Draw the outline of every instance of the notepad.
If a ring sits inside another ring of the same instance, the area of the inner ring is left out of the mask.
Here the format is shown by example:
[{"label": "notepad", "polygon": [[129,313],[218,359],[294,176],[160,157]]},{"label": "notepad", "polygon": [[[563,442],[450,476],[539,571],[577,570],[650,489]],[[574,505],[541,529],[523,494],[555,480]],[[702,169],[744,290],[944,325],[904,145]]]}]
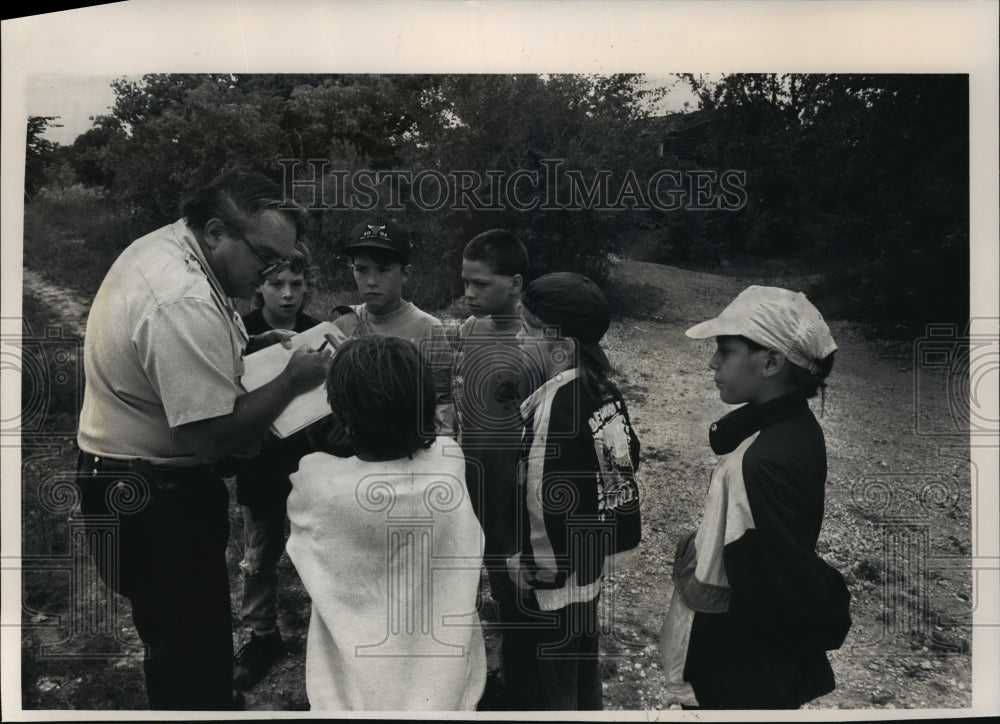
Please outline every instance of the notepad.
[{"label": "notepad", "polygon": [[[295,348],[306,345],[318,350],[326,340],[326,334],[333,338],[335,350],[347,338],[341,330],[331,322],[323,322],[290,338],[292,348],[286,348],[280,344],[274,344],[244,357],[244,372],[240,382],[247,392],[260,388],[275,378],[284,370]],[[316,387],[294,397],[269,428],[278,438],[285,438],[332,413],[322,381]]]}]

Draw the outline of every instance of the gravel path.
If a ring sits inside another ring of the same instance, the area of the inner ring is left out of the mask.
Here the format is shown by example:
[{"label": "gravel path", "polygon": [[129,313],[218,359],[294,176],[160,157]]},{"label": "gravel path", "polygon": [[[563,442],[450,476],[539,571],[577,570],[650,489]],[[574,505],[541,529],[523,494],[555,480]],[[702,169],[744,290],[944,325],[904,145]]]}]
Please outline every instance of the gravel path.
[{"label": "gravel path", "polygon": [[32,296],[53,312],[57,314],[64,326],[64,334],[82,339],[85,329],[89,308],[90,300],[81,300],[75,292],[64,288],[47,280],[41,273],[27,269],[23,269],[23,286],[24,294]]}]

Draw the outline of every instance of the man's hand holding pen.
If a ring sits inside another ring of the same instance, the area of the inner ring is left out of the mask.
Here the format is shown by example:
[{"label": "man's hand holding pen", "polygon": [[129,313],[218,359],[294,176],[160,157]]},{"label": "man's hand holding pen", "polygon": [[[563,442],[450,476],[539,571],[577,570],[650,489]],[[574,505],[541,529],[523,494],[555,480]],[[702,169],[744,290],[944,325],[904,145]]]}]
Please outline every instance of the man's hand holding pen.
[{"label": "man's hand holding pen", "polygon": [[[327,334],[324,341],[317,350],[305,345],[295,349],[285,369],[290,376],[297,390],[304,391],[311,389],[325,380],[327,371],[337,344],[332,335]],[[331,353],[325,353],[329,346]]]}]

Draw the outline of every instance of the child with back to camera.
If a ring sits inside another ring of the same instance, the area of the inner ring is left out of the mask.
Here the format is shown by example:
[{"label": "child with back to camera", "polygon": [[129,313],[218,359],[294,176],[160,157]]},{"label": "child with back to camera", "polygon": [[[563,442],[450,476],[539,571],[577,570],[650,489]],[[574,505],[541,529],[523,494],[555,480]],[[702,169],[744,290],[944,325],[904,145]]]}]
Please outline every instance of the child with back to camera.
[{"label": "child with back to camera", "polygon": [[704,709],[791,709],[835,689],[833,673],[824,651],[840,647],[850,626],[849,595],[842,577],[815,553],[822,521],[827,467],[823,432],[806,401],[824,390],[837,347],[819,311],[801,294],[774,287],[749,286],[716,318],[689,328],[687,336],[697,339],[715,337],[717,348],[709,364],[723,403],[743,405],[710,426],[710,447],[721,457],[712,476],[700,528],[679,541],[673,569],[674,590],[661,634],[664,670],[672,703]]},{"label": "child with back to camera", "polygon": [[474,710],[486,682],[485,646],[475,609],[482,557],[482,532],[465,492],[464,460],[454,440],[433,435],[435,391],[426,363],[412,342],[380,334],[347,340],[333,358],[326,385],[329,404],[355,453],[347,458],[319,452],[305,456],[291,479],[288,514],[292,530],[286,548],[313,602],[306,654],[306,690],[312,710]]},{"label": "child with back to camera", "polygon": [[509,577],[500,601],[505,709],[523,710],[600,710],[603,706],[599,654],[598,604],[605,575],[613,574],[617,554],[637,547],[641,535],[636,473],[639,462],[639,441],[633,430],[623,397],[609,379],[610,362],[598,343],[611,324],[607,300],[594,282],[578,273],[555,273],[542,276],[530,283],[522,299],[525,357],[543,370],[542,383],[520,406],[525,423],[520,459],[515,526],[518,552],[508,560]]}]

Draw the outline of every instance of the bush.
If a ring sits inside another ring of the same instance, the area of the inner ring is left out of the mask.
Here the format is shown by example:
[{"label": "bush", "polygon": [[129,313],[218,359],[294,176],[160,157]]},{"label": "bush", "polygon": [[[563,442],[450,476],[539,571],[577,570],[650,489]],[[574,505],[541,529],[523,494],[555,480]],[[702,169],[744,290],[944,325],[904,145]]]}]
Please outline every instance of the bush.
[{"label": "bush", "polygon": [[33,199],[33,203],[53,204],[57,207],[71,208],[86,204],[100,202],[106,198],[106,194],[102,189],[86,186],[80,183],[73,183],[65,186],[47,186],[40,189]]}]

